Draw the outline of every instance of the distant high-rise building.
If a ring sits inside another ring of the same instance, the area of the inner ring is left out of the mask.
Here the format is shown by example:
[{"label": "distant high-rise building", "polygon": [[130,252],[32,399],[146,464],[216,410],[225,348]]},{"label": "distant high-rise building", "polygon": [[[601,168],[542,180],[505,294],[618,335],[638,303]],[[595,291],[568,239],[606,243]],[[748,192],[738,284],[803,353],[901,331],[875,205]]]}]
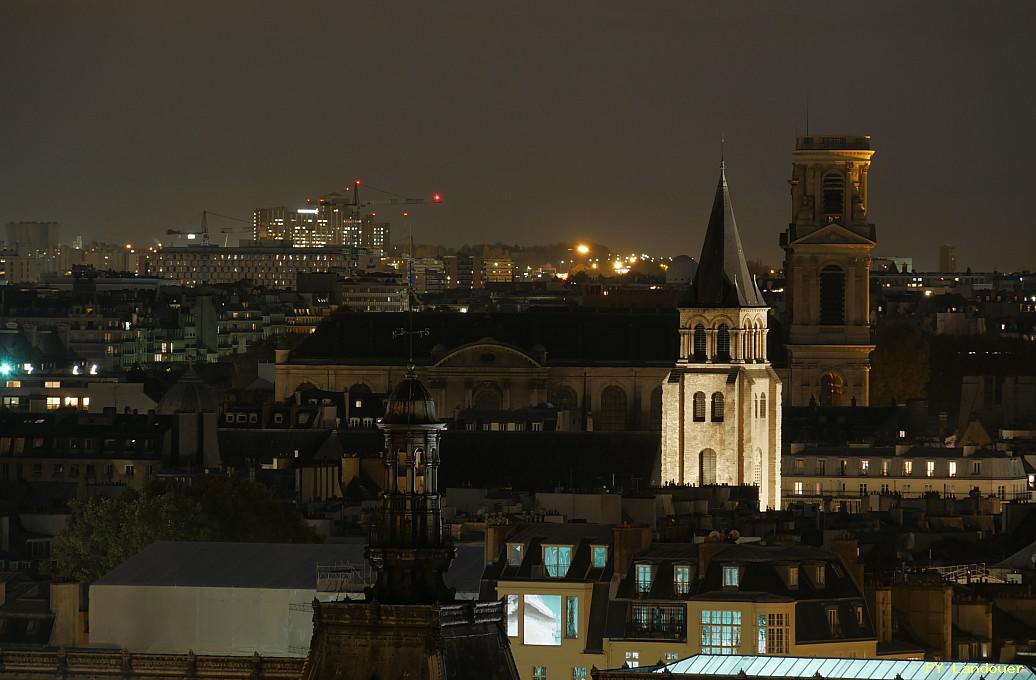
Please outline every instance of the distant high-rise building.
[{"label": "distant high-rise building", "polygon": [[788,366],[786,370],[787,398],[792,406],[805,406],[812,401],[831,406],[868,405],[871,344],[869,281],[872,252],[876,244],[876,228],[870,221],[868,195],[869,171],[873,154],[869,136],[817,136],[799,136],[793,156],[791,223],[779,239],[785,253]]},{"label": "distant high-rise building", "polygon": [[257,209],[253,211],[253,238],[258,241],[270,240],[279,241],[290,240],[295,246],[304,247],[337,246],[342,245],[366,249],[383,257],[390,244],[390,224],[376,222],[374,213],[362,218],[350,216],[344,207],[322,202],[318,205],[301,208],[288,208],[284,206]]},{"label": "distant high-rise building", "polygon": [[21,254],[35,254],[41,252],[49,252],[60,247],[61,229],[61,223],[55,222],[22,221],[24,222],[9,222],[6,226],[6,240],[8,248],[15,249]]},{"label": "distant high-rise building", "polygon": [[492,257],[482,259],[482,270],[484,283],[489,284],[512,283],[514,279],[514,261],[509,257]]},{"label": "distant high-rise building", "polygon": [[481,264],[480,259],[470,255],[450,255],[442,257],[445,271],[444,287],[448,289],[462,289],[483,288]]},{"label": "distant high-rise building", "polygon": [[439,293],[445,288],[445,270],[444,263],[436,258],[418,258],[413,261],[413,285],[416,293]]},{"label": "distant high-rise building", "polygon": [[939,252],[939,272],[958,272],[957,250],[955,245],[940,245]]}]

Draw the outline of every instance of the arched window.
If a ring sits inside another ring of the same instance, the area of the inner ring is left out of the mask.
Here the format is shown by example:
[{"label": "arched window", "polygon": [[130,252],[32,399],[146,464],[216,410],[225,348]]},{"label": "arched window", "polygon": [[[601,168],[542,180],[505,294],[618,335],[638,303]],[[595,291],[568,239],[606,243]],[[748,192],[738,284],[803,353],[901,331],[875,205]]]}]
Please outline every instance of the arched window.
[{"label": "arched window", "polygon": [[497,411],[501,409],[502,405],[501,395],[498,388],[494,385],[484,385],[477,388],[474,392],[472,398],[472,407],[478,411]]},{"label": "arched window", "polygon": [[694,327],[693,346],[693,359],[698,362],[703,362],[707,360],[707,350],[706,331],[704,325],[699,323]]},{"label": "arched window", "polygon": [[696,392],[693,396],[693,422],[704,422],[706,418],[706,408],[705,401],[706,397],[703,392]]},{"label": "arched window", "polygon": [[619,386],[612,385],[605,388],[601,393],[600,412],[596,421],[596,429],[607,431],[620,431],[626,429],[627,407],[627,399],[625,391]]},{"label": "arched window", "polygon": [[408,489],[408,454],[406,449],[401,449],[397,452],[396,461],[396,480],[395,491],[399,493],[405,493]]},{"label": "arched window", "polygon": [[842,218],[844,211],[844,203],[845,181],[844,177],[839,171],[830,171],[823,176],[822,186],[823,196],[823,204],[824,214],[830,218]]},{"label": "arched window", "polygon": [[713,450],[708,448],[701,451],[699,455],[700,485],[712,484],[716,484],[717,453]]},{"label": "arched window", "polygon": [[718,328],[717,339],[717,349],[716,362],[730,362],[730,335],[728,326],[723,324]]},{"label": "arched window", "polygon": [[828,372],[823,375],[821,379],[821,395],[820,402],[822,406],[839,406],[843,405],[844,380],[840,374],[833,372]]},{"label": "arched window", "polygon": [[820,271],[820,323],[824,325],[845,325],[845,272],[836,265],[827,265]]},{"label": "arched window", "polygon": [[662,387],[659,385],[652,390],[650,397],[650,430],[657,431],[661,430],[662,412]]},{"label": "arched window", "polygon": [[724,399],[723,394],[719,392],[712,393],[712,409],[711,418],[712,422],[723,422],[724,418]]},{"label": "arched window", "polygon": [[425,489],[425,458],[423,448],[416,448],[414,452],[414,491],[417,493],[424,493]]},{"label": "arched window", "polygon": [[761,393],[759,400],[759,410],[760,412],[759,417],[765,420],[767,416],[766,399],[765,393]]},{"label": "arched window", "polygon": [[551,401],[555,408],[561,411],[574,411],[578,409],[578,398],[574,389],[567,385],[558,385],[552,392]]}]

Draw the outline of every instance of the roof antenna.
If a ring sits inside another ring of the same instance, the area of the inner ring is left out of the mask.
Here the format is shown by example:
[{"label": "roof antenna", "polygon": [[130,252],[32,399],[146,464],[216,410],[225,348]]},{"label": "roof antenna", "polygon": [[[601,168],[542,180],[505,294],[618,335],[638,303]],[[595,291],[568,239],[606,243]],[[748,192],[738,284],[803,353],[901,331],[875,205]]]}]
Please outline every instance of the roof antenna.
[{"label": "roof antenna", "polygon": [[805,135],[809,137],[809,97],[808,92],[806,96],[805,115]]},{"label": "roof antenna", "polygon": [[725,136],[721,131],[721,170],[725,170]]},{"label": "roof antenna", "polygon": [[415,331],[413,326],[414,298],[413,292],[414,284],[414,242],[412,224],[409,220],[409,212],[404,212],[403,217],[407,224],[409,235],[409,261],[407,271],[407,313],[408,327],[393,332],[393,339],[406,335],[408,339],[408,352],[407,375],[413,377],[416,367],[414,355],[414,336],[429,336],[431,330],[427,328]]}]

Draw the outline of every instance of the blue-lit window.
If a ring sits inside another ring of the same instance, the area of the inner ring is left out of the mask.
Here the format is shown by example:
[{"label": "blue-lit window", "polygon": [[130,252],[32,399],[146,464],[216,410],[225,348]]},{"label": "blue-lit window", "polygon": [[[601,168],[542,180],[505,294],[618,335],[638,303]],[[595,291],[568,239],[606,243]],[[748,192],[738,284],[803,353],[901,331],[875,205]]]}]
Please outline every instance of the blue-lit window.
[{"label": "blue-lit window", "polygon": [[723,567],[723,583],[724,587],[735,588],[739,587],[739,567],[727,565]]},{"label": "blue-lit window", "polygon": [[592,546],[592,566],[595,568],[603,568],[606,566],[608,554],[608,546],[596,546]]},{"label": "blue-lit window", "polygon": [[653,573],[652,565],[648,564],[637,564],[635,568],[636,580],[636,588],[638,593],[646,593],[650,592],[651,588]]},{"label": "blue-lit window", "polygon": [[579,635],[579,611],[578,602],[579,600],[577,596],[566,596],[566,619],[565,638],[577,639]]},{"label": "blue-lit window", "polygon": [[572,680],[587,680],[588,676],[587,667],[573,667],[572,672]]},{"label": "blue-lit window", "polygon": [[562,578],[566,576],[571,564],[572,556],[572,546],[553,546],[549,545],[543,547],[543,557],[544,565],[549,576],[555,578]]},{"label": "blue-lit window", "polygon": [[732,655],[740,652],[741,638],[741,611],[703,610],[701,614],[701,652],[705,654]]}]

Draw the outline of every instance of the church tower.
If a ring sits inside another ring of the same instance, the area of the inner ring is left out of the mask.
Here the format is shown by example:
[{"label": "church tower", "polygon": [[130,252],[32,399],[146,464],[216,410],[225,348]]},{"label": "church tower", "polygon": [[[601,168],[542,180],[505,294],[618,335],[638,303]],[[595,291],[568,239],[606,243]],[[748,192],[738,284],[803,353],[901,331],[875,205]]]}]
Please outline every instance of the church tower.
[{"label": "church tower", "polygon": [[829,406],[869,405],[869,359],[871,351],[869,284],[871,253],[876,244],[875,225],[869,222],[868,203],[869,168],[873,154],[869,136],[799,136],[793,156],[791,223],[779,241],[785,252],[788,370],[786,378],[791,406],[804,406],[814,401]]},{"label": "church tower", "polygon": [[663,406],[661,480],[665,483],[696,485],[718,484],[759,486],[760,507],[780,509],[781,382],[767,359],[766,344],[768,307],[754,279],[749,273],[733,212],[723,163],[698,267],[688,298],[681,303],[679,311],[680,350],[678,363],[663,382]]},{"label": "church tower", "polygon": [[377,580],[369,595],[381,603],[417,603],[452,602],[454,593],[445,586],[444,577],[456,553],[452,543],[445,535],[442,519],[442,500],[438,489],[439,437],[446,424],[437,422],[434,401],[427,389],[412,373],[396,386],[388,400],[386,412],[377,425],[385,437],[382,458],[384,477],[381,507],[371,526],[367,557],[377,573]]},{"label": "church tower", "polygon": [[389,396],[385,414],[378,425],[384,437],[382,501],[371,522],[367,558],[377,575],[363,600],[314,601],[314,628],[309,655],[302,673],[303,680],[378,680],[404,678],[411,680],[465,680],[476,677],[487,680],[520,680],[504,625],[505,613],[502,602],[458,602],[444,580],[456,551],[442,524],[442,497],[438,488],[440,437],[445,425],[437,421],[434,402],[428,390],[411,371]]}]

